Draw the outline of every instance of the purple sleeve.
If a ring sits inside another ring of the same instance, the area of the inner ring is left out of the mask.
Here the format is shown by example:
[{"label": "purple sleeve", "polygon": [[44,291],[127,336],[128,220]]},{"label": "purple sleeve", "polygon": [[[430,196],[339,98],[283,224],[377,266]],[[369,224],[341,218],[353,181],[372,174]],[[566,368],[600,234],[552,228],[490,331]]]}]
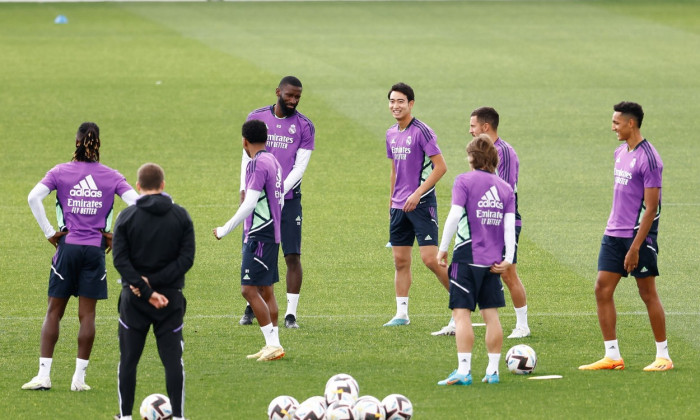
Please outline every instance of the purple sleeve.
[{"label": "purple sleeve", "polygon": [[315,128],[312,122],[307,120],[307,124],[303,124],[302,129],[301,141],[299,147],[299,148],[309,150],[314,150],[315,146]]},{"label": "purple sleeve", "polygon": [[392,153],[390,144],[388,138],[387,139],[386,143],[385,141],[387,156],[387,158],[392,159],[393,159],[393,153]]},{"label": "purple sleeve", "polygon": [[120,179],[117,184],[116,189],[116,193],[121,197],[124,193],[133,189],[129,183],[128,183],[123,175],[117,171],[115,171],[117,175]]},{"label": "purple sleeve", "polygon": [[457,205],[462,207],[466,207],[466,199],[467,195],[466,186],[462,181],[462,177],[458,177],[455,181],[453,186],[452,193],[452,205]]},{"label": "purple sleeve", "polygon": [[515,197],[512,189],[509,189],[509,192],[508,197],[504,206],[504,213],[515,213]]},{"label": "purple sleeve", "polygon": [[437,138],[434,132],[430,128],[429,133],[430,137],[425,139],[425,136],[421,136],[423,149],[426,155],[430,157],[441,154],[441,151],[437,144]]},{"label": "purple sleeve", "polygon": [[246,181],[246,189],[248,190],[263,191],[265,187],[266,176],[266,168],[262,165],[260,160],[256,160],[256,170],[250,174],[250,177]]},{"label": "purple sleeve", "polygon": [[645,164],[643,171],[644,188],[661,188],[662,184],[662,165],[655,166],[657,167],[651,170],[648,165]]},{"label": "purple sleeve", "polygon": [[56,176],[55,178],[54,172],[57,171],[57,167],[53,168],[47,172],[45,176],[40,182],[52,191],[57,189]]}]

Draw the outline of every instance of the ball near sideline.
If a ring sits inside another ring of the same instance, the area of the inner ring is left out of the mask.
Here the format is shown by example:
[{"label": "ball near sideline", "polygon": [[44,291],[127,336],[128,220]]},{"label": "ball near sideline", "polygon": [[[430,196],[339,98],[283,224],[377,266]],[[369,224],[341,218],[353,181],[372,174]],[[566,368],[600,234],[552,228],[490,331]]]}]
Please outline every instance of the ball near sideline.
[{"label": "ball near sideline", "polygon": [[169,398],[165,395],[156,393],[148,396],[142,401],[139,412],[142,419],[149,420],[163,420],[172,418],[172,410]]},{"label": "ball near sideline", "polygon": [[524,344],[519,344],[510,348],[506,354],[505,361],[506,359],[506,365],[511,373],[525,375],[530,374],[534,371],[537,364],[537,357],[535,352],[531,347]]}]

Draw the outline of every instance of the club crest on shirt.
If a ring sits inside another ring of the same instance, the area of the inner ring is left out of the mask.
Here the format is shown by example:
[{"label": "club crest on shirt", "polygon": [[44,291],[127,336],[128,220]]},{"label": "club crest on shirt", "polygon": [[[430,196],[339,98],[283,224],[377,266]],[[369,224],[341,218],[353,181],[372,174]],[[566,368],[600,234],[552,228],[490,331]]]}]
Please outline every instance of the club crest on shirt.
[{"label": "club crest on shirt", "polygon": [[408,136],[406,139],[406,144],[410,146],[412,141],[411,136]]},{"label": "club crest on shirt", "polygon": [[288,130],[290,134],[295,134],[296,132],[296,128],[295,124],[294,124],[290,125],[290,126]]}]

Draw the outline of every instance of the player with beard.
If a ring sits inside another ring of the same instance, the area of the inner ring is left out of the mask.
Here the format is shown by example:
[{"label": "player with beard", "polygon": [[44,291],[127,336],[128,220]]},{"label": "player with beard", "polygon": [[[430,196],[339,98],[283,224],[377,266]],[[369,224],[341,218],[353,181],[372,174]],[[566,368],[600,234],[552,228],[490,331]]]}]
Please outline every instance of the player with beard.
[{"label": "player with beard", "polygon": [[[293,76],[286,76],[280,82],[276,90],[277,100],[275,104],[252,111],[246,120],[262,120],[267,126],[268,132],[266,150],[274,155],[282,167],[284,202],[281,225],[281,243],[287,270],[286,278],[287,290],[287,305],[285,317],[285,328],[298,328],[297,319],[297,309],[303,274],[301,262],[302,211],[301,198],[301,182],[315,144],[315,128],[311,120],[296,110],[302,94],[302,84],[299,79]],[[251,159],[244,151],[242,155],[240,188],[241,196],[241,204],[245,199],[245,178],[246,168]],[[249,304],[239,322],[242,325],[250,325],[255,316]]]}]

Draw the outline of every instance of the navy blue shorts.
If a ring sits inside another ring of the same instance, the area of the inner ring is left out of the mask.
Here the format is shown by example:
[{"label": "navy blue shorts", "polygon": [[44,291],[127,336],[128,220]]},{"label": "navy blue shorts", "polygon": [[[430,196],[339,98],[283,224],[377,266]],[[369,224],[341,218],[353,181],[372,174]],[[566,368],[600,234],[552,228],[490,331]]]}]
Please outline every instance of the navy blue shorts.
[{"label": "navy blue shorts", "polygon": [[241,285],[250,286],[270,286],[279,281],[278,260],[279,244],[272,242],[267,242],[251,241],[243,244],[242,251],[241,278]]},{"label": "navy blue shorts", "polygon": [[283,255],[296,254],[301,254],[301,246],[302,224],[303,219],[301,201],[301,196],[296,198],[285,200],[281,215],[281,240]]},{"label": "navy blue shorts", "polygon": [[[630,248],[634,238],[621,238],[604,235],[602,239],[598,260],[598,271],[606,271],[620,274],[624,277],[629,276],[624,267],[624,260],[626,255]],[[630,273],[634,278],[642,278],[659,275],[657,261],[658,249],[658,245],[655,237],[647,236],[646,240],[640,248],[637,268]]]},{"label": "navy blue shorts", "polygon": [[505,306],[505,301],[502,282],[499,275],[490,272],[490,267],[485,267],[475,266],[465,263],[460,263],[452,262],[448,270],[450,282],[450,288],[449,309],[467,309],[474,312],[478,303],[480,309],[498,308]]},{"label": "navy blue shorts", "polygon": [[419,246],[432,245],[438,246],[438,222],[437,209],[435,205],[418,206],[412,212],[406,212],[401,209],[390,208],[390,243],[394,246],[412,246],[416,238]]},{"label": "navy blue shorts", "polygon": [[106,278],[105,257],[105,250],[100,247],[85,245],[65,244],[65,237],[62,237],[52,261],[49,281],[48,296],[58,298],[68,298],[72,295],[95,299],[108,299],[108,290]]}]

